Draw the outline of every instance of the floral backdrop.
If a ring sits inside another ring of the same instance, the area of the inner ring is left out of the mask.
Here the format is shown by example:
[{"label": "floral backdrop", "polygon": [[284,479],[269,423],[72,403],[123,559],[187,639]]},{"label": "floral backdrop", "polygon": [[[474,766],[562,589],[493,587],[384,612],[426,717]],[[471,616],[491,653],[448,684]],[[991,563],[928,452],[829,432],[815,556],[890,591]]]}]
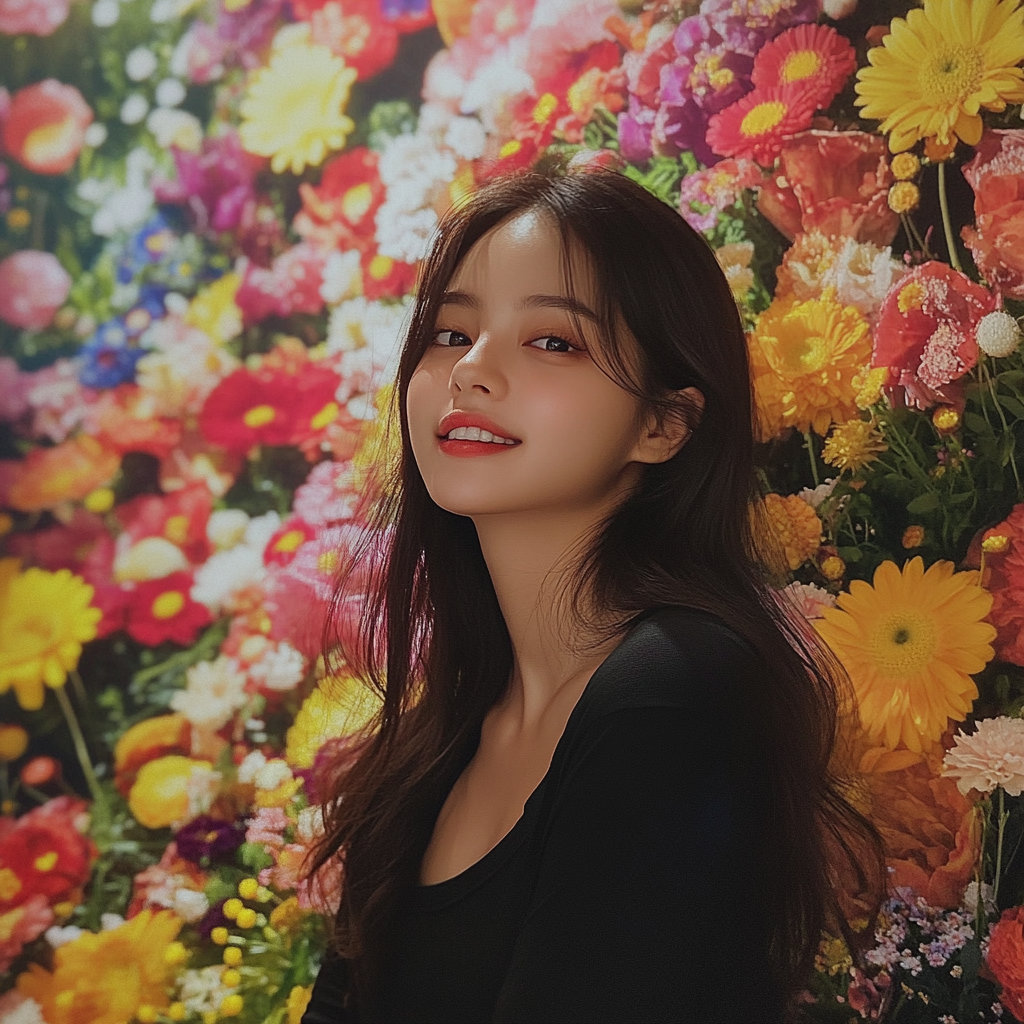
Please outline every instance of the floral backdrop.
[{"label": "floral backdrop", "polygon": [[808,619],[847,668],[858,696],[837,753],[855,803],[874,820],[887,841],[892,889],[859,971],[841,939],[825,934],[804,1000],[808,1021],[1024,1022],[1024,364],[1018,320],[1024,308],[1024,8],[1012,0],[535,0],[0,0],[0,918],[0,1020],[14,1024],[241,1021],[298,1024],[320,963],[324,917],[343,880],[326,876],[319,900],[302,866],[319,826],[316,760],[372,717],[377,703],[351,677],[325,674],[318,647],[331,582],[394,443],[381,428],[417,267],[439,216],[478,182],[510,169],[615,167],[666,200],[714,246],[745,319],[761,417],[760,474],[778,544],[768,563],[785,606]]}]

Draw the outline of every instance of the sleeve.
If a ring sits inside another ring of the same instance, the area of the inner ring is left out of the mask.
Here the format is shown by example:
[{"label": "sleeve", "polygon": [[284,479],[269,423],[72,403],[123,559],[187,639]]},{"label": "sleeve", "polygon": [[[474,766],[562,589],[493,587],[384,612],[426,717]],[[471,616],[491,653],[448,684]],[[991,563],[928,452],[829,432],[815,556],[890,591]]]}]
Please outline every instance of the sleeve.
[{"label": "sleeve", "polygon": [[341,958],[332,950],[327,950],[320,970],[315,980],[309,1002],[299,1024],[354,1024],[357,1018],[348,1007],[349,981],[347,961]]},{"label": "sleeve", "polygon": [[737,855],[739,838],[748,833],[744,849],[750,850],[749,827],[741,823],[744,786],[734,768],[721,715],[702,720],[679,708],[635,707],[608,712],[586,731],[586,744],[572,756],[549,819],[538,883],[496,1005],[495,1024],[543,1022],[691,1022],[695,1024],[773,1024],[764,990],[754,990],[759,948],[744,920],[750,905],[736,879],[753,876],[750,852]]}]

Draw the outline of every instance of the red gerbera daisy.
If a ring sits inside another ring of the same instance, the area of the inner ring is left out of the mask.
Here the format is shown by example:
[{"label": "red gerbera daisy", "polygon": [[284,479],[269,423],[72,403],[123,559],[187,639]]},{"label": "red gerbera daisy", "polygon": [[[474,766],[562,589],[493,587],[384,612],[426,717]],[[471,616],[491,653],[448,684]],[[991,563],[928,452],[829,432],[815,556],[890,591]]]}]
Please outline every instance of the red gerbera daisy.
[{"label": "red gerbera daisy", "polygon": [[811,91],[817,108],[826,108],[842,88],[848,77],[856,67],[856,54],[849,41],[830,26],[810,24],[803,24],[785,31],[762,47],[755,58],[751,79],[757,90],[796,84],[806,85]]},{"label": "red gerbera daisy", "polygon": [[159,579],[142,582],[135,586],[127,612],[126,631],[136,640],[149,646],[154,646],[169,640],[184,646],[194,643],[201,629],[211,622],[211,616],[206,606],[191,600],[192,577],[190,573],[178,572]]},{"label": "red gerbera daisy", "polygon": [[283,524],[280,529],[273,534],[268,541],[263,555],[265,564],[287,565],[293,560],[297,551],[302,545],[316,536],[316,530],[300,518],[292,517]]},{"label": "red gerbera daisy", "polygon": [[713,151],[721,156],[752,159],[764,166],[770,167],[779,153],[786,138],[810,126],[817,107],[814,92],[804,84],[796,83],[765,89],[756,89],[710,118],[706,141]]},{"label": "red gerbera daisy", "polygon": [[402,296],[411,289],[415,278],[416,269],[415,265],[398,261],[378,253],[367,251],[362,256],[362,281],[363,295],[369,300]]}]

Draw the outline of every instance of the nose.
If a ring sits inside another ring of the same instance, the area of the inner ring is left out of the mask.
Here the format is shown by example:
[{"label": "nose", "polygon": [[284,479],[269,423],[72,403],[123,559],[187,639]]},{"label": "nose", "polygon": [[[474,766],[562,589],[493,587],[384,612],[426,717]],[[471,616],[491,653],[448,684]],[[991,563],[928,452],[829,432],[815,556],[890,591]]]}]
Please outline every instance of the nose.
[{"label": "nose", "polygon": [[504,378],[502,366],[503,361],[499,337],[493,332],[486,331],[481,333],[454,365],[451,372],[450,381],[453,390],[460,392],[478,386],[491,393],[503,386]]}]

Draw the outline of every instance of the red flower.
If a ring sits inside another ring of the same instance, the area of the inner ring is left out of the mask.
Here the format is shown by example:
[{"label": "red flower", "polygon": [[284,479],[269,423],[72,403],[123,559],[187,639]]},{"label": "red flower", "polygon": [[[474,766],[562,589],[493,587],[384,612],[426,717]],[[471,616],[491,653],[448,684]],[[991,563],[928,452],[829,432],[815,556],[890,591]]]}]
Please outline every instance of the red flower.
[{"label": "red flower", "polygon": [[33,330],[45,329],[52,322],[54,315],[67,298],[72,284],[72,278],[54,255],[48,252],[27,249],[14,252],[0,262],[0,318],[15,326]]},{"label": "red flower", "polygon": [[849,42],[832,27],[813,24],[803,24],[784,31],[762,47],[755,57],[751,78],[753,84],[758,90],[798,83],[809,86],[818,109],[826,108],[841,90],[848,77],[856,67],[856,54]]},{"label": "red flower", "polygon": [[91,863],[97,853],[94,843],[76,827],[87,808],[85,801],[62,795],[16,819],[0,818],[0,913],[17,906],[41,894],[50,905],[61,901],[85,884],[89,877]]},{"label": "red flower", "polygon": [[967,562],[974,567],[979,567],[982,540],[990,536],[1006,536],[1010,541],[1005,551],[987,553],[985,557],[985,572],[981,584],[993,594],[993,604],[988,619],[998,630],[994,644],[997,659],[1024,666],[1024,502],[1014,506],[1007,519],[996,526],[980,532],[968,551]]},{"label": "red flower", "polygon": [[306,241],[313,241],[327,249],[363,249],[371,244],[375,230],[375,215],[385,197],[385,190],[378,173],[378,154],[366,147],[358,147],[333,159],[326,164],[319,185],[301,184],[299,190],[303,205],[294,222],[294,228]]},{"label": "red flower", "polygon": [[395,23],[382,16],[377,0],[330,0],[309,15],[312,42],[324,45],[357,71],[357,80],[365,80],[391,65],[397,53],[399,33]]},{"label": "red flower", "polygon": [[162,537],[179,547],[191,563],[201,563],[209,557],[210,545],[206,535],[206,525],[212,510],[212,500],[208,488],[199,484],[193,484],[167,495],[141,495],[117,507],[115,514],[133,544],[147,537]]},{"label": "red flower", "polygon": [[1024,130],[987,130],[978,145],[973,158],[962,170],[975,193],[975,227],[963,227],[961,234],[971,251],[979,270],[992,286],[1013,299],[1024,299]]},{"label": "red flower", "polygon": [[874,335],[872,367],[887,366],[890,372],[887,388],[894,400],[902,397],[904,403],[924,409],[940,403],[950,404],[962,412],[964,405],[963,386],[957,381],[977,363],[978,349],[975,333],[980,318],[999,307],[999,297],[943,263],[932,261],[919,266],[896,284],[883,301]]},{"label": "red flower", "polygon": [[887,194],[893,179],[888,165],[886,143],[883,137],[860,132],[839,132],[812,130],[797,135],[783,144],[777,173],[766,180],[759,193],[758,206],[761,213],[791,241],[801,232],[818,231],[827,236],[852,237],[857,241],[886,246],[892,241],[899,226],[899,217],[888,207]]},{"label": "red flower", "polygon": [[280,529],[271,536],[264,550],[264,564],[269,565],[286,565],[291,562],[300,546],[317,535],[316,530],[311,526],[298,517],[292,517],[283,524]]},{"label": "red flower", "polygon": [[362,285],[363,295],[370,300],[392,297],[400,297],[410,290],[415,280],[416,265],[401,262],[380,254],[367,251],[363,255],[361,262],[362,270]]},{"label": "red flower", "polygon": [[333,398],[340,384],[339,376],[328,368],[311,363],[294,373],[264,367],[257,371],[239,369],[221,381],[208,397],[199,417],[200,429],[207,440],[243,455],[257,445],[299,445],[331,424],[341,410]]},{"label": "red flower", "polygon": [[93,119],[93,113],[79,91],[74,87],[50,78],[18,90],[13,96],[3,129],[3,145],[7,152],[27,169],[40,174],[63,174],[72,168],[84,143],[85,131]]},{"label": "red flower", "polygon": [[710,118],[706,138],[707,143],[718,155],[752,159],[764,166],[771,167],[782,149],[785,139],[809,127],[817,108],[814,91],[800,83],[762,89],[756,89]]},{"label": "red flower", "polygon": [[159,459],[165,458],[181,442],[183,423],[175,418],[153,416],[149,397],[135,383],[123,383],[115,387],[104,391],[88,411],[85,426],[88,432],[99,439],[110,448],[121,453],[136,451],[148,453]]},{"label": "red flower", "polygon": [[137,583],[133,589],[126,612],[125,630],[135,639],[149,646],[154,646],[169,640],[184,646],[192,645],[199,633],[212,619],[206,606],[191,600],[192,575],[186,572],[176,572],[162,578]]},{"label": "red flower", "polygon": [[250,326],[272,315],[283,317],[296,313],[318,314],[325,304],[320,294],[326,254],[308,243],[302,242],[292,247],[275,258],[270,268],[256,266],[250,262],[246,263],[242,281],[235,296],[235,301],[242,313],[245,325]]},{"label": "red flower", "polygon": [[999,998],[1005,1007],[1020,1021],[1024,1021],[1024,905],[1004,910],[999,921],[992,928],[988,953],[988,966],[1002,987]]}]

